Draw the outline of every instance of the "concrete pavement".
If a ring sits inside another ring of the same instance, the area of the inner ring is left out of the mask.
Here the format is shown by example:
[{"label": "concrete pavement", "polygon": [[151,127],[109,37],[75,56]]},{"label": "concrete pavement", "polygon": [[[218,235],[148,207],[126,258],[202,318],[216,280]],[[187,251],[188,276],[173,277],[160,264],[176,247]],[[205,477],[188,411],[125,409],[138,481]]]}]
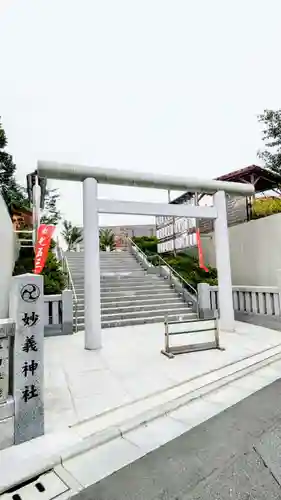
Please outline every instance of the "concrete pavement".
[{"label": "concrete pavement", "polygon": [[246,399],[186,433],[83,491],[73,498],[77,500],[224,500],[229,499],[238,500],[274,500],[281,499],[281,464],[280,460],[281,444],[281,380],[277,381]]},{"label": "concrete pavement", "polygon": [[235,318],[238,322],[239,321],[266,328],[277,331],[281,331],[281,324],[280,317],[278,316],[274,316],[259,314],[239,312],[237,310],[235,313]]},{"label": "concrete pavement", "polygon": [[[170,360],[159,353],[164,346],[164,327],[163,323],[148,325],[140,325],[103,330],[103,348],[98,351],[85,351],[84,346],[84,336],[82,331],[72,336],[48,337],[45,342],[45,432],[55,432],[105,413],[110,412],[121,406],[128,409],[127,414],[123,416],[129,419],[132,415],[130,406],[133,401],[140,400],[144,401],[143,410],[147,409],[146,400],[154,395],[166,392],[177,385],[209,373],[212,380],[213,373],[224,366],[230,365],[267,349],[281,344],[281,337],[279,332],[248,324],[236,322],[236,332],[231,333],[221,332],[221,345],[227,349],[223,352],[219,351],[208,351],[180,356]],[[198,342],[213,340],[213,334],[206,332],[200,334],[178,337],[180,343]]]}]

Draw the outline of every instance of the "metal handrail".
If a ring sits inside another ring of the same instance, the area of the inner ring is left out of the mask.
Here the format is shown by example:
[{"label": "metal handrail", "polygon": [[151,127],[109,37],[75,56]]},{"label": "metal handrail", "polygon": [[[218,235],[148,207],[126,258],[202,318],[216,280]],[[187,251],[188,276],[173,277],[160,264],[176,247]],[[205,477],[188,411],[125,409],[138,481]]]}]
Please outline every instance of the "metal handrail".
[{"label": "metal handrail", "polygon": [[164,265],[168,267],[170,271],[182,280],[192,291],[192,292],[196,297],[197,295],[197,290],[180,275],[172,266],[165,261],[163,257],[162,257],[158,254],[156,254],[152,255],[158,257],[158,259],[164,263]]},{"label": "metal handrail", "polygon": [[63,257],[62,263],[63,261],[63,267],[65,266],[68,278],[68,289],[69,287],[71,288],[73,293],[73,297],[75,308],[75,333],[77,333],[78,329],[78,317],[77,319],[78,311],[78,301],[76,292],[74,284],[69,266],[68,260],[67,259],[65,255]]},{"label": "metal handrail", "polygon": [[147,261],[148,259],[148,257],[140,248],[131,238],[127,236],[127,239],[130,243],[132,245],[136,248],[138,252],[142,254],[145,258]]},{"label": "metal handrail", "polygon": [[129,237],[127,237],[128,240],[145,258],[147,260],[151,257],[156,257],[161,261],[165,264],[164,265],[168,267],[170,271],[178,277],[182,281],[187,285],[187,287],[191,289],[193,294],[197,297],[197,290],[180,275],[175,269],[171,266],[158,254],[152,254],[149,256],[147,256],[133,240]]}]

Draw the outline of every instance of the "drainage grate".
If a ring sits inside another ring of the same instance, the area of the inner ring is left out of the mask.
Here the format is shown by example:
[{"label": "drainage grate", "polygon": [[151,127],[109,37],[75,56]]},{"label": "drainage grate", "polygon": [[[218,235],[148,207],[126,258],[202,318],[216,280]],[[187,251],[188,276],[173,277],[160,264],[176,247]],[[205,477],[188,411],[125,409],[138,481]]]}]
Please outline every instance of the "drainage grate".
[{"label": "drainage grate", "polygon": [[3,493],[0,497],[1,500],[51,500],[55,498],[59,495],[69,490],[68,486],[55,474],[56,473],[52,471],[44,474],[38,477],[34,480],[23,486],[19,486],[16,490],[14,488],[12,492]]}]

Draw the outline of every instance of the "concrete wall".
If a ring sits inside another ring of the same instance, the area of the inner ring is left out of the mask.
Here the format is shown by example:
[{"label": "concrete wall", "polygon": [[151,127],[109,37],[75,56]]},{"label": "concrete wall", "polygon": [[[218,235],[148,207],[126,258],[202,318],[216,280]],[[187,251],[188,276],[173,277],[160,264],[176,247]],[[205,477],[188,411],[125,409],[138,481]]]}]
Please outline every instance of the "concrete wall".
[{"label": "concrete wall", "polygon": [[[232,278],[233,285],[277,286],[277,275],[276,271],[281,268],[281,214],[276,214],[257,220],[255,220],[234,226],[229,228],[230,251]],[[216,265],[215,258],[214,233],[206,235],[202,235],[202,243],[205,261],[214,267]]]},{"label": "concrete wall", "polygon": [[17,239],[13,229],[12,223],[5,203],[0,193],[0,270],[0,287],[1,291],[0,296],[0,319],[8,318],[8,304],[11,279],[14,267],[14,263],[18,255],[18,248]]}]

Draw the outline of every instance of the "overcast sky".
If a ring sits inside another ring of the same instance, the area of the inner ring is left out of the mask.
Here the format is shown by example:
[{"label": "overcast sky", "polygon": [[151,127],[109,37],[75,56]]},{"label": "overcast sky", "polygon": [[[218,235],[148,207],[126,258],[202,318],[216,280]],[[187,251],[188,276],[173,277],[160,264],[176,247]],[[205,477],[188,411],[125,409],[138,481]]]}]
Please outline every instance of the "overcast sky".
[{"label": "overcast sky", "polygon": [[[37,158],[134,170],[203,177],[213,177],[257,162],[256,152],[261,146],[261,136],[257,116],[265,108],[281,108],[280,34],[281,0],[0,0],[1,71],[0,76],[0,113],[9,141],[9,149],[17,163],[19,180],[25,183],[25,175],[36,168]],[[51,187],[59,187],[64,216],[78,224],[82,223],[82,190],[79,184],[52,181]],[[166,199],[166,194],[152,190],[100,186],[100,196],[121,199]],[[132,222],[137,218],[117,216],[101,216],[101,223]]]}]

